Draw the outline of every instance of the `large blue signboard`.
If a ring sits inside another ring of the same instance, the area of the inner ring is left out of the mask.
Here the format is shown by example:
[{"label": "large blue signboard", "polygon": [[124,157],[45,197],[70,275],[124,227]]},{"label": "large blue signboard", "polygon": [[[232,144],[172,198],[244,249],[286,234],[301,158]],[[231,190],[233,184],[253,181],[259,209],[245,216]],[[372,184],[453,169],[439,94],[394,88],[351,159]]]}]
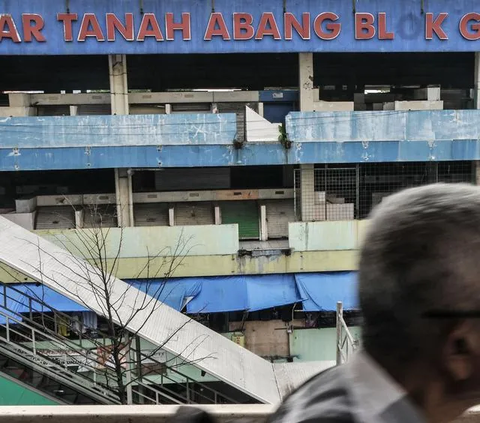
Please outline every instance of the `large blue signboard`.
[{"label": "large blue signboard", "polygon": [[0,55],[91,54],[223,53],[266,52],[408,52],[475,51],[480,50],[480,2],[475,0],[222,0],[0,0]]}]

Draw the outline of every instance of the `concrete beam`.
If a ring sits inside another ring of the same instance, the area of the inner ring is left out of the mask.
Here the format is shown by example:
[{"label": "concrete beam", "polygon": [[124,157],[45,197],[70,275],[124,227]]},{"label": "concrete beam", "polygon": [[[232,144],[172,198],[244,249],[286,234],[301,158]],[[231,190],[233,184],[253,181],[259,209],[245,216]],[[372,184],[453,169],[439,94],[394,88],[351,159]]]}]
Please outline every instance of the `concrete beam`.
[{"label": "concrete beam", "polygon": [[[160,407],[144,406],[86,406],[77,405],[73,406],[22,406],[2,407],[2,413],[0,417],[0,423],[83,423],[87,421],[91,423],[158,423],[167,422],[177,410],[179,406],[164,405]],[[225,423],[229,422],[256,423],[264,422],[269,415],[274,411],[275,406],[263,405],[219,405],[215,406],[199,406],[211,414],[217,423]]]},{"label": "concrete beam", "polygon": [[[94,407],[90,406],[75,405],[73,406],[4,406],[0,415],[0,423],[83,423],[87,421],[91,423],[167,423],[177,411],[180,406],[164,405],[160,407],[134,405],[110,406],[98,405]],[[219,423],[264,423],[279,405],[250,405],[196,405],[195,408],[200,408],[211,414],[214,420]],[[480,407],[474,407],[453,422],[455,423],[480,423]]]},{"label": "concrete beam", "polygon": [[[236,254],[187,256],[182,259],[182,265],[175,270],[174,277],[199,277],[266,274],[330,272],[357,271],[358,251],[354,250],[343,250],[341,251],[303,251],[294,252],[288,257],[282,254],[256,253],[255,257],[240,257]],[[165,267],[165,258],[161,257],[157,259],[150,259],[147,267],[145,258],[118,258],[114,264],[114,259],[106,259],[107,266],[110,270],[115,263],[115,276],[120,279],[131,279],[152,278],[151,269],[161,269]],[[5,266],[0,269],[0,280],[6,283],[31,282],[33,281],[25,277],[11,268]]]},{"label": "concrete beam", "polygon": [[319,101],[314,101],[314,107],[313,111],[320,112],[331,112],[350,111],[354,112],[354,102],[339,102]]},{"label": "concrete beam", "polygon": [[0,117],[18,117],[35,116],[36,114],[36,109],[32,107],[0,107]]},{"label": "concrete beam", "polygon": [[442,101],[416,100],[414,101],[399,101],[384,103],[383,110],[408,111],[443,110],[444,106],[444,102]]},{"label": "concrete beam", "polygon": [[29,95],[30,99],[28,104],[37,106],[58,105],[96,105],[111,104],[111,95],[106,93],[83,93],[73,94],[67,93],[69,94],[33,94]]},{"label": "concrete beam", "polygon": [[165,104],[188,103],[240,102],[258,102],[260,95],[258,91],[237,91],[233,92],[160,92],[130,93],[129,96],[129,100],[130,104]]}]

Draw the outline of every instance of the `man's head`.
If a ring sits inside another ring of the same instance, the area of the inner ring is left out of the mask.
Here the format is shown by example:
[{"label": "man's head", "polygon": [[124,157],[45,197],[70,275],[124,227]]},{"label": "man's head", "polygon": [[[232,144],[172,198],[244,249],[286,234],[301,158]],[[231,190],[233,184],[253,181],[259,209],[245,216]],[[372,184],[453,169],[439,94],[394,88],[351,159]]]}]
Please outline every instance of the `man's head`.
[{"label": "man's head", "polygon": [[[474,397],[480,394],[480,315],[480,188],[461,184],[438,184],[403,191],[386,199],[374,210],[361,253],[359,276],[359,297],[364,319],[363,338],[365,349],[392,373],[407,372],[411,365],[424,366],[442,378],[446,389],[452,397]],[[472,313],[479,312],[476,319]]]}]

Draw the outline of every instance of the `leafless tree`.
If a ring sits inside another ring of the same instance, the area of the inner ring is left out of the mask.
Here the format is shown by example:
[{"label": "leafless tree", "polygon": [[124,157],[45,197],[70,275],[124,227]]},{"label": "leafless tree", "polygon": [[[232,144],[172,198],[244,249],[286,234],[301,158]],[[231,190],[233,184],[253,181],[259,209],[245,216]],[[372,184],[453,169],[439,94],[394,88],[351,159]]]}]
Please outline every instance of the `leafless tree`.
[{"label": "leafless tree", "polygon": [[[93,333],[88,332],[84,324],[76,318],[56,312],[54,318],[66,320],[72,331],[81,338],[89,340],[94,346],[94,355],[84,355],[78,361],[80,366],[95,367],[96,375],[108,389],[117,392],[119,401],[124,404],[132,402],[132,386],[138,387],[146,379],[178,365],[195,364],[199,359],[188,359],[197,346],[204,342],[205,338],[193,339],[187,351],[160,361],[156,358],[165,345],[192,321],[187,318],[182,325],[174,329],[161,345],[147,350],[142,350],[139,335],[145,325],[156,311],[170,295],[168,280],[182,264],[192,247],[190,239],[185,239],[182,233],[173,245],[151,254],[147,247],[145,257],[135,261],[142,264],[132,279],[144,279],[137,290],[132,284],[123,284],[120,293],[116,276],[121,268],[125,242],[125,229],[106,226],[104,222],[112,219],[112,212],[107,209],[93,206],[84,210],[88,215],[88,227],[74,230],[54,235],[54,242],[70,253],[64,257],[53,255],[38,245],[41,283],[48,282],[48,285],[74,286],[68,289],[69,296],[87,309],[96,309],[105,320],[105,329],[102,333],[94,328]],[[45,259],[69,270],[58,280],[45,272],[42,263]],[[68,279],[73,279],[74,274],[75,284],[68,284]],[[49,322],[41,320],[46,330]],[[44,298],[38,298],[39,303],[45,304]],[[133,331],[131,325],[133,321],[137,322]],[[143,389],[148,390],[148,384],[143,384]],[[142,390],[137,390],[137,394],[142,396]],[[201,357],[202,360],[213,357]],[[180,354],[182,359],[176,360]]]}]

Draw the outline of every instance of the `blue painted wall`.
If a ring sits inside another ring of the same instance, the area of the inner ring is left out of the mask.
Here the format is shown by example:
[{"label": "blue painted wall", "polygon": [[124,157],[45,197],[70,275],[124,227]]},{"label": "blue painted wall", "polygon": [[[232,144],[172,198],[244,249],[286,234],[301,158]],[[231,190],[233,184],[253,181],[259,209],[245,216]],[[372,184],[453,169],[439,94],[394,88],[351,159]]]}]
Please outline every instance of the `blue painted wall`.
[{"label": "blue painted wall", "polygon": [[[83,14],[87,12],[96,14],[103,33],[105,34],[105,13],[114,13],[123,20],[125,13],[133,13],[136,34],[142,18],[140,2],[136,0],[71,0],[67,3],[63,0],[3,0],[0,4],[0,14],[11,14],[20,32],[21,42],[17,43],[5,38],[0,42],[0,54],[17,55],[70,54],[96,54],[119,53],[133,54],[184,53],[299,52],[303,51],[322,52],[364,52],[368,51],[383,52],[436,51],[478,51],[480,41],[468,41],[460,35],[459,22],[466,13],[478,12],[478,0],[425,0],[423,14],[421,8],[422,0],[363,0],[354,2],[347,0],[287,0],[285,10],[294,14],[300,21],[302,13],[310,12],[311,40],[304,40],[295,34],[292,40],[285,40],[283,24],[283,2],[279,0],[268,0],[260,2],[256,0],[215,0],[215,11],[222,13],[231,37],[230,42],[216,37],[210,41],[205,41],[204,37],[213,3],[209,1],[187,0],[164,1],[143,0],[143,13],[155,13],[165,39],[165,13],[172,12],[178,22],[182,12],[189,12],[191,16],[191,40],[180,40],[178,32],[173,41],[157,41],[151,37],[143,41],[129,41],[117,36],[116,42],[100,41],[90,37],[83,42],[76,41]],[[280,41],[268,36],[261,40],[251,39],[244,41],[233,40],[232,27],[232,17],[234,12],[244,12],[252,14],[254,28],[257,28],[262,12],[273,12],[281,35]],[[377,17],[379,12],[387,13],[387,30],[394,33],[394,40],[380,40],[377,35],[372,40],[355,40],[353,4],[358,12],[368,12]],[[335,12],[338,16],[343,29],[338,37],[330,41],[322,40],[313,33],[313,19],[322,12]],[[46,42],[24,42],[21,13],[33,13],[41,15],[45,21],[43,32]],[[441,40],[434,35],[432,41],[425,38],[425,19],[428,12],[436,13],[448,12],[449,16],[442,25],[449,40]],[[57,21],[57,13],[66,13],[68,3],[70,12],[78,14],[78,20],[73,23],[73,42],[64,42],[62,22]]]},{"label": "blue painted wall", "polygon": [[407,112],[397,111],[375,112],[304,113],[292,112],[287,117],[287,131],[293,146],[287,150],[278,142],[248,142],[240,149],[235,148],[236,121],[234,114],[151,116],[153,115],[26,118],[8,118],[0,121],[0,171],[17,170],[94,169],[124,167],[177,167],[273,165],[319,163],[351,163],[374,162],[480,160],[480,110],[462,110],[458,111],[429,111]]},{"label": "blue painted wall", "polygon": [[172,115],[83,116],[31,117],[0,118],[0,146],[14,148],[28,148],[41,146],[45,148],[67,147],[140,146],[189,145],[214,145],[231,144],[236,135],[236,114],[176,114]]}]

